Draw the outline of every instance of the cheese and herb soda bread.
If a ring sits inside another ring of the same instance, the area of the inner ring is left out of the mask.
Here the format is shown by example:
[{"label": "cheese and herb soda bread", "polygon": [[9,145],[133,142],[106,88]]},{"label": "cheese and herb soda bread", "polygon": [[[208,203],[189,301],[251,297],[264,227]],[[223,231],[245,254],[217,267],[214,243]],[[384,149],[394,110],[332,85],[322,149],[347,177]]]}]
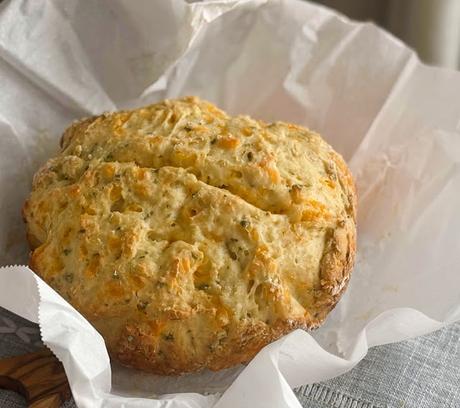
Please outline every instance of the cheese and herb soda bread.
[{"label": "cheese and herb soda bread", "polygon": [[135,110],[104,114],[74,123],[63,135],[61,152],[45,164],[34,177],[33,190],[23,209],[32,249],[30,263],[32,269],[86,317],[104,337],[110,354],[125,365],[161,374],[179,374],[207,368],[217,370],[250,360],[263,346],[296,328],[313,329],[321,324],[346,287],[354,260],[356,235],[355,219],[356,199],[352,177],[342,158],[317,134],[299,126],[281,122],[268,124],[245,116],[231,117],[211,104],[193,96],[170,100]]}]

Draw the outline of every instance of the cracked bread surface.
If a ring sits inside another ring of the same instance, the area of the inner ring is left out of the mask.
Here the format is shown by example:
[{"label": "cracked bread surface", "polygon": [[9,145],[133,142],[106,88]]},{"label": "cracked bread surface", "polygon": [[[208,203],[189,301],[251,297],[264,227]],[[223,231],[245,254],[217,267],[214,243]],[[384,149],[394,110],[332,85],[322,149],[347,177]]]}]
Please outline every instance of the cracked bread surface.
[{"label": "cracked bread surface", "polygon": [[30,267],[87,318],[103,336],[111,355],[125,365],[160,374],[179,374],[207,368],[217,370],[250,360],[263,346],[296,328],[313,329],[320,325],[346,288],[354,261],[356,236],[356,196],[352,177],[342,158],[317,134],[299,126],[281,122],[269,124],[244,116],[231,117],[210,103],[194,96],[162,102],[135,110],[110,113],[76,122],[64,132],[60,154],[46,163],[35,175],[32,192],[23,209],[31,249]]}]

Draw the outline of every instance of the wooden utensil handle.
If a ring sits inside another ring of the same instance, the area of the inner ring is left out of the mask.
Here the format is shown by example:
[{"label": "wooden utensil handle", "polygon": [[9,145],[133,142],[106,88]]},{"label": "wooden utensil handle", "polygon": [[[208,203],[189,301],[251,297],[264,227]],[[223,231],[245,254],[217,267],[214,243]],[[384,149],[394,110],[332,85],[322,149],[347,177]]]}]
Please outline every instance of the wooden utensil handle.
[{"label": "wooden utensil handle", "polygon": [[10,389],[23,395],[26,399],[29,407],[34,408],[59,408],[61,404],[71,396],[70,388],[62,365],[49,349],[45,349],[36,352],[0,360],[0,388]]}]

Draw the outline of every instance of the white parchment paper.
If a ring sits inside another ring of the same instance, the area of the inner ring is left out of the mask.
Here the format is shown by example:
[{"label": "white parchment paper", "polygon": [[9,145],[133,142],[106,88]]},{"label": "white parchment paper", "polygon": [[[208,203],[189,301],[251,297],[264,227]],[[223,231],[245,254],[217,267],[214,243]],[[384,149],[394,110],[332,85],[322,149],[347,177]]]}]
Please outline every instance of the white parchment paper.
[{"label": "white parchment paper", "polygon": [[423,66],[408,48],[373,25],[353,23],[327,9],[294,0],[217,1],[190,4],[180,1],[120,0],[4,1],[0,5],[0,265],[27,264],[27,249],[20,209],[30,190],[32,174],[58,149],[58,137],[72,120],[109,110],[139,106],[170,97],[196,95],[211,101],[233,114],[242,113],[269,121],[280,120],[296,122],[320,132],[348,161],[357,180],[359,196],[358,258],[349,289],[324,326],[312,334],[298,330],[263,349],[249,365],[214,373],[208,372],[177,378],[151,376],[111,364],[101,337],[84,318],[25,266],[0,268],[0,305],[40,325],[43,340],[63,362],[78,407],[166,407],[170,408],[301,407],[290,388],[331,378],[349,370],[361,360],[369,347],[428,333],[460,318],[460,73]]}]

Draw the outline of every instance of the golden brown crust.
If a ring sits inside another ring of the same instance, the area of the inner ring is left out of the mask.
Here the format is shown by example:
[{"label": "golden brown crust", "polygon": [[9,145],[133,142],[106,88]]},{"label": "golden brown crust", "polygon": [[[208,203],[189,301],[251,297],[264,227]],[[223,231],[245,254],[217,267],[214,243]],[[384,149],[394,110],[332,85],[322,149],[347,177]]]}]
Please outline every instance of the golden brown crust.
[{"label": "golden brown crust", "polygon": [[61,154],[49,161],[34,177],[33,192],[22,209],[32,250],[30,266],[88,318],[105,338],[110,353],[124,364],[160,374],[178,374],[208,368],[216,370],[250,360],[263,346],[296,328],[312,329],[320,325],[346,288],[354,261],[356,236],[356,194],[351,175],[342,158],[316,134],[298,126],[280,122],[268,124],[244,116],[230,117],[210,103],[191,97],[161,103],[133,111],[101,115],[75,123],[63,134]]},{"label": "golden brown crust", "polygon": [[329,230],[327,237],[328,237],[321,263],[320,271],[321,275],[321,283],[322,289],[330,296],[324,296],[321,303],[323,307],[319,316],[318,326],[323,322],[327,315],[335,306],[347,287],[355,260],[356,248],[356,226],[357,196],[355,187],[352,176],[348,168],[343,159],[340,155],[333,153],[332,158],[334,162],[339,170],[339,178],[346,204],[346,211],[349,217],[345,220],[344,225],[340,224],[334,229]]}]

